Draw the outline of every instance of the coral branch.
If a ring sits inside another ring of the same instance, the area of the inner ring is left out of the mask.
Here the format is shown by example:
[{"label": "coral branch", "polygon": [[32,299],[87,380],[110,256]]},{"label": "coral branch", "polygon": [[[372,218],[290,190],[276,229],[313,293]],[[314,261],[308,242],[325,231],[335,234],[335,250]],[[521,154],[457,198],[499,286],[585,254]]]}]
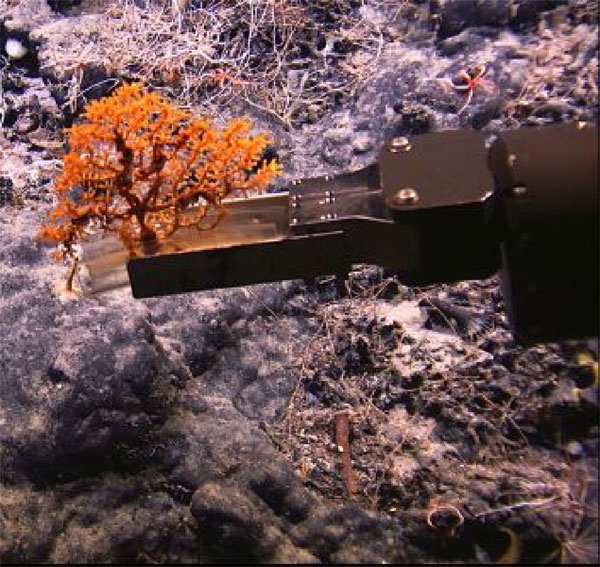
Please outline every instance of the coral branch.
[{"label": "coral branch", "polygon": [[49,216],[50,223],[40,229],[40,239],[62,243],[67,254],[74,255],[73,247],[90,227],[117,232],[132,254],[136,243],[141,243],[145,252],[156,250],[156,244],[182,226],[200,225],[201,221],[213,211],[218,222],[223,215],[222,200],[229,196],[246,196],[247,191],[263,191],[280,171],[279,163],[260,159],[270,140],[265,133],[250,135],[251,123],[244,119],[233,120],[222,132],[214,127],[208,119],[195,117],[188,111],[178,108],[158,93],[146,91],[140,84],[121,85],[112,95],[89,104],[83,114],[83,121],[69,130],[70,152],[64,156],[62,174],[54,185],[59,202]]}]

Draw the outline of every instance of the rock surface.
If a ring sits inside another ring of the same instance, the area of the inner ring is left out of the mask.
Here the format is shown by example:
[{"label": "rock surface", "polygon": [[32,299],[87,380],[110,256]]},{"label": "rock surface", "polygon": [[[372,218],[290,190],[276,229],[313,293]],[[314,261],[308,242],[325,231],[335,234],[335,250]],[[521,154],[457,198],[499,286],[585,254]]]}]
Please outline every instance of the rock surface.
[{"label": "rock surface", "polygon": [[[560,556],[598,518],[594,463],[598,456],[597,379],[593,345],[576,341],[524,349],[512,343],[496,279],[410,290],[379,268],[361,266],[349,275],[346,297],[328,278],[310,283],[288,282],[141,300],[124,288],[93,297],[75,297],[64,292],[64,269],[35,237],[50,208],[64,140],[61,128],[75,120],[86,101],[107,93],[121,76],[90,60],[82,63],[91,35],[123,3],[103,1],[0,0],[0,475],[0,563],[350,563],[491,562],[518,556],[526,564]],[[313,13],[324,34],[298,51],[343,78],[348,67],[367,70],[354,91],[345,84],[341,98],[299,109],[292,127],[240,97],[221,109],[225,117],[240,111],[251,114],[260,128],[271,128],[286,172],[283,180],[355,169],[374,161],[386,137],[468,127],[494,132],[509,127],[593,118],[597,111],[597,23],[591,3],[482,1],[414,2],[404,2],[403,13],[384,2],[326,2],[337,15],[350,18],[345,39],[323,10]],[[448,83],[461,69],[486,64],[488,85],[475,92],[470,103]],[[349,441],[356,491],[349,493],[336,431],[340,413],[349,412]],[[31,58],[24,62],[7,58],[5,41],[16,36],[31,49]],[[461,524],[451,534],[437,523],[445,514],[460,514]],[[593,562],[597,557],[568,558]]]}]

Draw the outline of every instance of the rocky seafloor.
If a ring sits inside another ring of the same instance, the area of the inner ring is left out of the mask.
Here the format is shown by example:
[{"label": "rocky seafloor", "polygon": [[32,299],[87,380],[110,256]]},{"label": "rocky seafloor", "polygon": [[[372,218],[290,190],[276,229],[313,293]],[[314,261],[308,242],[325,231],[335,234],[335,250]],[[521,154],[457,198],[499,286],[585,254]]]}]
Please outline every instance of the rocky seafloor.
[{"label": "rocky seafloor", "polygon": [[[392,274],[377,267],[356,266],[342,290],[330,279],[286,282],[138,300],[125,288],[94,296],[70,296],[59,291],[64,269],[35,237],[53,202],[52,188],[64,148],[63,128],[75,120],[87,100],[106,93],[114,80],[132,78],[93,62],[90,53],[103,41],[98,27],[135,3],[122,1],[0,0],[0,563],[422,563],[426,562],[593,563],[597,561],[598,348],[594,341],[568,341],[525,348],[512,341],[497,278],[409,289]],[[373,161],[386,137],[462,128],[495,132],[510,128],[595,119],[597,112],[598,15],[595,1],[466,1],[314,2],[312,29],[323,30],[298,51],[295,69],[318,69],[322,90],[287,114],[246,97],[215,99],[224,117],[243,111],[272,134],[285,171],[284,182],[297,177],[353,170]],[[471,102],[442,81],[474,65],[485,65],[487,86],[474,92]],[[346,418],[354,486],[350,491],[335,428]],[[10,57],[6,45],[11,38],[29,50],[25,57]],[[366,67],[352,89],[348,68]],[[205,2],[183,3],[183,9],[205,9]]]}]

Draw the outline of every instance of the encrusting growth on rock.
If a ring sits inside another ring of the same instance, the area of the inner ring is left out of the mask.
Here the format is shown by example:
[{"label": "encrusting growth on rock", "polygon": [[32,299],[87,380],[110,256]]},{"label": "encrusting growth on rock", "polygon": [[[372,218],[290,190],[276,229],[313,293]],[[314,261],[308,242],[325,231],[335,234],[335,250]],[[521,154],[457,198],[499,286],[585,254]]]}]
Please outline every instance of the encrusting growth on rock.
[{"label": "encrusting growth on rock", "polygon": [[109,96],[91,103],[84,110],[82,123],[71,128],[68,135],[69,151],[64,157],[62,173],[56,182],[55,189],[59,202],[49,215],[50,224],[41,227],[40,239],[62,243],[65,253],[74,256],[73,246],[91,228],[117,232],[132,254],[135,243],[141,243],[143,251],[151,251],[156,243],[175,232],[178,228],[196,225],[199,229],[213,228],[225,213],[222,202],[225,197],[242,196],[265,189],[281,170],[278,161],[262,159],[263,152],[271,141],[266,134],[248,135],[253,125],[245,119],[234,119],[222,130],[215,128],[209,119],[193,116],[189,111],[179,108],[157,92],[149,92],[139,83],[123,85]]}]

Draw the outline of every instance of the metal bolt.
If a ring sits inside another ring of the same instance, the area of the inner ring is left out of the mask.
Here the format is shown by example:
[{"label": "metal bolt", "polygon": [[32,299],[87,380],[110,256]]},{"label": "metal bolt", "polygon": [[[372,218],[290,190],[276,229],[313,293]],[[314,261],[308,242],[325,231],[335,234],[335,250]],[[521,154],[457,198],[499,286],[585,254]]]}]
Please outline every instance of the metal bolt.
[{"label": "metal bolt", "polygon": [[407,188],[403,188],[397,191],[393,199],[394,204],[401,206],[415,203],[419,200],[419,196],[417,191],[414,188],[408,187]]},{"label": "metal bolt", "polygon": [[403,152],[407,152],[411,150],[411,145],[408,138],[402,136],[398,136],[391,139],[389,148],[391,152],[396,153]]},{"label": "metal bolt", "polygon": [[511,190],[510,195],[517,198],[524,197],[528,192],[528,191],[527,187],[523,186],[514,186]]},{"label": "metal bolt", "polygon": [[509,154],[507,160],[508,161],[508,165],[510,168],[514,167],[517,157],[515,154]]}]

